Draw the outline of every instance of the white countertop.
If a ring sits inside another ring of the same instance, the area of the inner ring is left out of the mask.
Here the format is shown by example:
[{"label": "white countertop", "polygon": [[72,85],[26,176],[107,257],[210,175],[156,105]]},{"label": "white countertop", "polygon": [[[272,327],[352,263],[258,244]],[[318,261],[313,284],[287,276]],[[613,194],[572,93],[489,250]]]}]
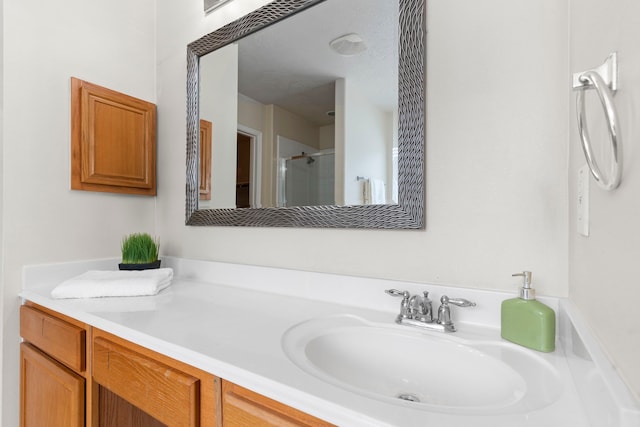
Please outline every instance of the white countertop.
[{"label": "white countertop", "polygon": [[[412,409],[364,397],[321,380],[303,371],[290,361],[282,349],[281,340],[284,333],[297,324],[313,318],[337,314],[352,314],[371,321],[393,325],[399,301],[380,295],[381,288],[406,286],[416,288],[422,285],[303,272],[172,259],[165,259],[165,265],[174,268],[176,275],[172,285],[154,297],[142,297],[56,300],[50,297],[50,292],[57,283],[84,271],[110,265],[103,261],[51,266],[29,267],[25,269],[25,285],[21,297],[203,370],[340,426],[416,426],[420,425],[475,426],[554,426],[569,425],[578,427],[590,425],[573,381],[567,360],[561,348],[550,354],[537,353],[551,363],[559,373],[563,384],[563,391],[558,400],[547,407],[523,414],[481,415],[460,415]],[[488,308],[475,313],[481,319],[495,319],[494,312],[503,294],[449,287],[450,295],[482,300]],[[474,324],[463,319],[472,319],[474,313],[459,311],[453,313],[460,316],[458,337],[465,338],[477,332],[499,339],[499,329],[489,324]],[[353,292],[361,298],[344,301],[353,304],[339,304],[341,298],[327,281],[336,282],[346,281],[353,285],[346,293]],[[312,290],[314,282],[327,282],[324,290]],[[287,296],[288,282],[297,286],[293,296]],[[381,310],[372,309],[371,304],[379,299]],[[447,287],[428,286],[441,292]],[[234,276],[240,286],[230,286]],[[275,283],[280,271],[281,283]]]}]

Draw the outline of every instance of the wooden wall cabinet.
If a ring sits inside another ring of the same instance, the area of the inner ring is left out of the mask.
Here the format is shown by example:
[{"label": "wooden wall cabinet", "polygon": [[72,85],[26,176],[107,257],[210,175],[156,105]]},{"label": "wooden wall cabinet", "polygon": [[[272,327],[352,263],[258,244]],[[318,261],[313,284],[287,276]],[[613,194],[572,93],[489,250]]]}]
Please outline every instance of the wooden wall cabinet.
[{"label": "wooden wall cabinet", "polygon": [[97,191],[144,195],[156,195],[156,108],[154,104],[75,78],[71,78],[71,187],[76,190]]}]

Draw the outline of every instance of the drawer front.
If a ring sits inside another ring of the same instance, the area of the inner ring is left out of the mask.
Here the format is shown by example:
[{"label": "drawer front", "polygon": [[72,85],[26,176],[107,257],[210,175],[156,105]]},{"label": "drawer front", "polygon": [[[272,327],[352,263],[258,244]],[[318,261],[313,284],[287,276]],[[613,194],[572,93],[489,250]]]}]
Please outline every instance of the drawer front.
[{"label": "drawer front", "polygon": [[86,355],[85,346],[86,333],[84,329],[57,318],[34,308],[22,305],[20,309],[20,333],[23,338],[59,361],[78,372],[84,372]]},{"label": "drawer front", "polygon": [[223,427],[244,427],[248,426],[257,427],[334,427],[333,425],[283,404],[227,381],[223,381],[222,388],[222,401]]},{"label": "drawer front", "polygon": [[93,378],[98,383],[166,425],[173,427],[195,427],[199,425],[199,402],[200,396],[198,379],[151,358],[138,353],[98,336],[93,342]]}]

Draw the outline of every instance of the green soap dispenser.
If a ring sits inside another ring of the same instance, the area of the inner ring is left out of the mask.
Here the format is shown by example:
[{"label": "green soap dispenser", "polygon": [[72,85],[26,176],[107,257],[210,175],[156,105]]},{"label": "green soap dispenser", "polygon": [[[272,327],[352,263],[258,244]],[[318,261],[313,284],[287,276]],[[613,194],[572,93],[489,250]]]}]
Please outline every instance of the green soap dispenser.
[{"label": "green soap dispenser", "polygon": [[532,273],[528,271],[522,272],[511,276],[522,276],[524,280],[523,286],[520,290],[519,298],[508,299],[502,302],[501,309],[501,334],[502,338],[532,349],[543,352],[551,352],[555,350],[555,313],[553,309],[535,299],[535,290],[531,288],[531,281]]}]

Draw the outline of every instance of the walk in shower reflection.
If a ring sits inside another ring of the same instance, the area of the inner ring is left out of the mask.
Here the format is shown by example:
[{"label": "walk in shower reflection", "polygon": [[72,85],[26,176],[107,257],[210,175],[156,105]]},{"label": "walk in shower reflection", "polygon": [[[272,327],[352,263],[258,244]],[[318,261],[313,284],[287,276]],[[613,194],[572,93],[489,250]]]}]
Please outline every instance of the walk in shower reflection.
[{"label": "walk in shower reflection", "polygon": [[335,181],[335,154],[332,150],[309,154],[305,153],[281,159],[279,171],[279,196],[278,205],[287,207],[296,206],[335,205],[334,191]]}]

